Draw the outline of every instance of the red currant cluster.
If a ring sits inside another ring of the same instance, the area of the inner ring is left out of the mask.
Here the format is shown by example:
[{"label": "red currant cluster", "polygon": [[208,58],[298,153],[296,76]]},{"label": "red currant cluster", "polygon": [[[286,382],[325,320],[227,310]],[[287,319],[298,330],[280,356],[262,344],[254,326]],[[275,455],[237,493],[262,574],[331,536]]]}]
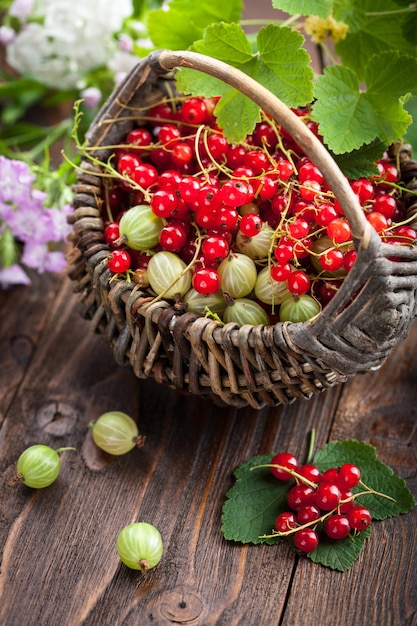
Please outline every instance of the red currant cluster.
[{"label": "red currant cluster", "polygon": [[[312,464],[299,465],[296,458],[291,454],[284,452],[276,455],[271,462],[271,472],[277,479],[285,481],[295,479],[296,484],[288,490],[287,503],[290,510],[281,513],[276,517],[274,535],[292,538],[293,544],[298,550],[307,553],[317,548],[321,530],[329,538],[337,540],[343,539],[351,533],[366,529],[371,524],[371,514],[368,509],[355,503],[358,493],[354,494],[351,490],[360,483],[361,475],[359,468],[350,462],[338,468],[331,468],[322,473]],[[361,494],[371,491],[364,486],[365,491]]]},{"label": "red currant cluster", "polygon": [[[302,322],[316,314],[330,301],[356,260],[349,222],[319,169],[309,160],[285,130],[265,114],[245,142],[230,144],[218,126],[214,114],[216,99],[189,97],[155,105],[145,113],[143,125],[132,130],[115,153],[114,167],[105,180],[103,198],[108,218],[105,225],[104,236],[112,251],[108,258],[108,268],[116,274],[128,273],[130,278],[152,293],[169,298],[184,298],[189,309],[199,313],[208,309],[222,316],[228,308],[227,321],[268,324],[284,318]],[[386,157],[378,162],[379,175],[371,179],[352,180],[351,184],[368,219],[384,240],[401,245],[414,245],[417,235],[406,223],[406,217],[397,188],[398,171]],[[251,310],[249,319],[233,318],[229,304],[242,298]],[[173,254],[180,262],[176,261],[183,281],[176,291],[171,289]],[[314,133],[319,134],[306,108],[295,111]],[[132,213],[132,219],[123,217],[143,204],[151,210]],[[296,305],[302,303],[304,308],[294,312],[288,304]],[[152,257],[157,257],[151,269],[149,265]]]}]

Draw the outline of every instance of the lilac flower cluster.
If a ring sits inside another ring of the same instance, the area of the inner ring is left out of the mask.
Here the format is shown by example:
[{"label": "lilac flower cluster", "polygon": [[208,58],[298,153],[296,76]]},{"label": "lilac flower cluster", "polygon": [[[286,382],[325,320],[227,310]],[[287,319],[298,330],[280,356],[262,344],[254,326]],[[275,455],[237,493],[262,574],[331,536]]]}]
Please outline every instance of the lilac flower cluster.
[{"label": "lilac flower cluster", "polygon": [[34,268],[38,273],[63,271],[66,264],[65,255],[61,248],[71,229],[67,222],[67,216],[73,209],[66,204],[59,208],[47,208],[47,194],[35,187],[35,176],[25,162],[0,156],[0,287],[5,288],[18,284],[28,284],[30,280],[24,268]]}]

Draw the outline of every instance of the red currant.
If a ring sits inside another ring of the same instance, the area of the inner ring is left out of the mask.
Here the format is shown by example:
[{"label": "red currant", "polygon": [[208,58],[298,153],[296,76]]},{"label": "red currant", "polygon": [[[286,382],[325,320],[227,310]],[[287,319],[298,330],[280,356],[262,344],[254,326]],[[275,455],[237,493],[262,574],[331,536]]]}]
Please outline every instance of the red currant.
[{"label": "red currant", "polygon": [[319,538],[317,533],[314,530],[307,528],[301,529],[294,533],[294,540],[293,538],[295,548],[305,553],[311,552],[317,548],[319,542]]},{"label": "red currant", "polygon": [[291,529],[295,528],[297,525],[297,521],[294,513],[287,511],[281,513],[276,517],[274,526],[276,531],[284,533]]},{"label": "red currant", "polygon": [[339,468],[338,475],[338,480],[337,480],[339,487],[343,490],[351,489],[356,486],[359,482],[361,477],[361,473],[359,468],[355,465],[350,463],[346,463]]},{"label": "red currant", "polygon": [[316,505],[312,504],[304,504],[300,506],[297,512],[296,521],[301,525],[307,524],[315,521],[319,519],[321,515],[321,511]]},{"label": "red currant", "polygon": [[349,533],[351,528],[347,517],[343,515],[339,514],[333,514],[325,521],[324,528],[326,535],[330,538],[339,540],[347,537]]},{"label": "red currant", "polygon": [[331,483],[323,482],[318,485],[315,495],[315,502],[317,506],[321,509],[325,511],[331,510],[339,505],[341,498],[341,492],[338,486]]},{"label": "red currant", "polygon": [[298,511],[300,507],[306,504],[313,504],[315,500],[315,490],[311,487],[305,484],[297,484],[288,491],[287,498],[287,503],[289,507],[293,510]]},{"label": "red currant", "polygon": [[129,254],[126,250],[115,250],[108,256],[108,267],[111,272],[116,273],[123,273],[127,271],[130,267],[131,263],[131,258]]},{"label": "red currant", "polygon": [[351,527],[356,530],[364,530],[371,524],[372,518],[370,511],[366,508],[359,505],[354,507],[347,513],[347,517]]},{"label": "red currant", "polygon": [[192,282],[194,289],[198,292],[202,294],[213,294],[217,292],[220,288],[221,280],[218,272],[211,268],[202,268],[197,270],[194,274]]},{"label": "red currant", "polygon": [[[271,461],[271,465],[279,465],[285,468],[294,470],[297,468],[298,464],[296,457],[290,453],[282,452],[274,456]],[[271,467],[271,472],[274,476],[280,480],[289,480],[292,478],[291,474],[283,469]]]}]

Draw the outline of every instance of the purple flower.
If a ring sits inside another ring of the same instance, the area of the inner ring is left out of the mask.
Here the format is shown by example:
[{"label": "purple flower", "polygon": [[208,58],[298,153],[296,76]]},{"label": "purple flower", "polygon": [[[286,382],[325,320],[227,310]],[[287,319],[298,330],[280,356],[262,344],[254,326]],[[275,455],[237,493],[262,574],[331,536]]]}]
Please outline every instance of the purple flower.
[{"label": "purple flower", "polygon": [[29,278],[21,266],[16,264],[4,269],[0,268],[0,286],[2,289],[6,289],[14,285],[27,285],[31,282]]},{"label": "purple flower", "polygon": [[20,256],[19,263],[40,273],[47,272],[60,272],[65,268],[66,262],[64,253],[57,248],[58,244],[66,241],[71,229],[66,218],[73,209],[67,203],[60,208],[46,207],[48,195],[35,186],[35,177],[26,163],[0,156],[0,233],[9,232],[13,240],[0,239],[0,287],[6,287],[15,284],[28,284],[30,281],[23,268],[19,264],[7,265],[11,262],[10,245],[14,244]]},{"label": "purple flower", "polygon": [[34,0],[14,0],[9,10],[9,14],[14,17],[17,17],[21,22],[25,22],[31,13],[33,9],[34,5]]}]

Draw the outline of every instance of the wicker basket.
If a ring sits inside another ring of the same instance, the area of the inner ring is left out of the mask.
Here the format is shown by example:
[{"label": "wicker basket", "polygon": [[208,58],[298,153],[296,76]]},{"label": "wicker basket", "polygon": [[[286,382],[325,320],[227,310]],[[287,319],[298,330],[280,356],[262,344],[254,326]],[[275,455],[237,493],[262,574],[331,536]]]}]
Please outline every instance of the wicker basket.
[{"label": "wicker basket", "polygon": [[[69,259],[69,274],[81,299],[81,314],[111,347],[117,364],[131,364],[136,376],[141,379],[151,378],[190,394],[207,394],[227,404],[241,407],[249,405],[257,409],[289,403],[299,398],[308,398],[359,373],[379,368],[399,341],[405,338],[417,313],[417,247],[384,244],[366,219],[350,186],[325,148],[297,117],[270,92],[237,70],[203,55],[187,52],[158,51],[140,62],[111,96],[89,129],[87,139],[90,146],[102,148],[95,154],[103,161],[112,153],[110,146],[121,143],[140,117],[139,111],[161,100],[172,85],[172,71],[179,66],[191,67],[215,76],[245,93],[289,132],[308,156],[321,170],[349,220],[358,254],[357,260],[336,295],[317,317],[306,323],[280,323],[270,326],[222,325],[211,319],[180,310],[171,303],[161,300],[149,305],[150,296],[133,283],[110,280],[111,274],[105,262],[110,250],[104,241],[100,199],[102,180],[99,168],[86,159],[81,165],[74,190],[73,247]],[[401,154],[403,183],[413,190],[417,189],[417,166],[406,149]],[[417,215],[417,199],[411,192],[405,200],[409,213]]]}]

